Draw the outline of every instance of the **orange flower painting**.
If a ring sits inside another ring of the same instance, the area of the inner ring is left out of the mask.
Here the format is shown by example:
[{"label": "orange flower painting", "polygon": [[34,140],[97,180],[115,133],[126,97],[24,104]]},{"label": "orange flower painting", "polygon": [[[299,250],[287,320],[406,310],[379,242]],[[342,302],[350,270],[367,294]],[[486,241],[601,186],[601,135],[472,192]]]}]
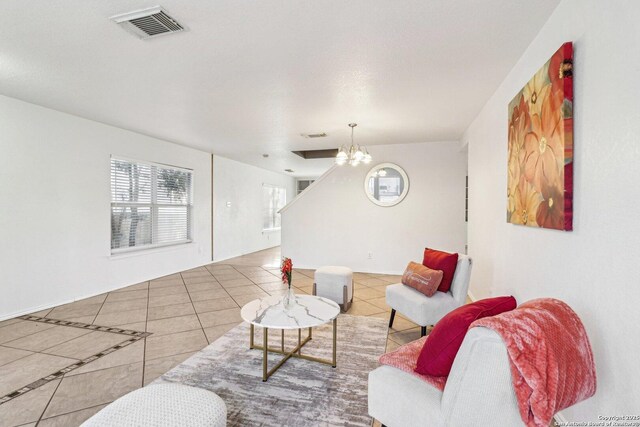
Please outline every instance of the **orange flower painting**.
[{"label": "orange flower painting", "polygon": [[508,151],[507,222],[528,226],[572,231],[573,159],[573,53],[572,42],[563,45],[510,102],[509,107]]}]

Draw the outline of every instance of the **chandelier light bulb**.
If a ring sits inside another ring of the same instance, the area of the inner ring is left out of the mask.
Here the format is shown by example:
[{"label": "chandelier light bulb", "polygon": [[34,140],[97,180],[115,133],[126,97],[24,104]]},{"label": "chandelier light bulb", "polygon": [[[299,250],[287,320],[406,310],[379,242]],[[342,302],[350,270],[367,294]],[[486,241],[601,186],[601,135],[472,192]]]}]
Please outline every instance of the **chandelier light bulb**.
[{"label": "chandelier light bulb", "polygon": [[364,156],[362,160],[364,164],[368,164],[372,161],[372,157],[365,148],[364,155]]},{"label": "chandelier light bulb", "polygon": [[381,169],[378,173],[378,174],[380,177],[384,177],[388,174],[387,173],[385,169]]}]

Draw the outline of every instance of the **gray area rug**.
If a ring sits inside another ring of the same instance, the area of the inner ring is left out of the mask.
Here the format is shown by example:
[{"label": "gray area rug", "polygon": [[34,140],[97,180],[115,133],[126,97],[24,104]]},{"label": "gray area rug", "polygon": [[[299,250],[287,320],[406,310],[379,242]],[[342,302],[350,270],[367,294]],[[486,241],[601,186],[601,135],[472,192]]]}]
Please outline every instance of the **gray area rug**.
[{"label": "gray area rug", "polygon": [[[228,407],[228,426],[371,426],[373,420],[368,416],[367,403],[367,387],[368,373],[378,366],[378,357],[384,353],[387,339],[387,322],[383,319],[345,315],[340,315],[338,321],[337,368],[302,359],[290,359],[266,381],[262,383],[262,350],[249,350],[249,324],[243,323],[232,329],[210,345],[164,375],[154,382],[174,382],[211,390],[220,396]],[[313,329],[313,339],[303,347],[302,354],[330,359],[332,348],[332,330],[330,324]],[[285,331],[285,345],[291,350],[297,343],[297,331]],[[270,329],[269,346],[280,348],[280,331]],[[262,328],[255,327],[256,344],[262,345]],[[269,358],[269,369],[283,356],[272,354]]]}]

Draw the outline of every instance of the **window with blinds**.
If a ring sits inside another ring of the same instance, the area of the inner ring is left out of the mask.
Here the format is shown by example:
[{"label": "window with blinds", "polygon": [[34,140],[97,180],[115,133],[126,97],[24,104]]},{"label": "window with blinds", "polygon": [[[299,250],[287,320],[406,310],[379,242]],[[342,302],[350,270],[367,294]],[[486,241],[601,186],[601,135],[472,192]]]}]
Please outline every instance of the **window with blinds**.
[{"label": "window with blinds", "polygon": [[120,159],[111,157],[111,247],[112,253],[190,242],[191,235],[192,189],[192,171],[171,166]]},{"label": "window with blinds", "polygon": [[263,221],[263,231],[276,230],[281,228],[281,219],[278,211],[284,207],[286,203],[286,188],[263,184],[263,209],[262,213]]}]

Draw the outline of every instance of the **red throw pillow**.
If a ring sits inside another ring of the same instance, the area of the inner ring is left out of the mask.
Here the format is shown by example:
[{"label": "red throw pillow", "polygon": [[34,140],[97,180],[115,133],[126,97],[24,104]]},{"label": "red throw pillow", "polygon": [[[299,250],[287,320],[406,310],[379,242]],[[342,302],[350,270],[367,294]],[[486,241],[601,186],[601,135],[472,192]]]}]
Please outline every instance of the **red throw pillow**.
[{"label": "red throw pillow", "polygon": [[461,346],[469,326],[477,319],[492,316],[515,309],[517,305],[514,296],[499,297],[484,299],[470,304],[464,305],[450,312],[437,323],[429,335],[419,355],[415,372],[425,375],[440,376],[448,376],[458,351]]},{"label": "red throw pillow", "polygon": [[425,248],[423,262],[422,264],[427,267],[434,270],[443,270],[443,278],[437,290],[443,292],[448,292],[450,288],[456,268],[458,259],[458,253],[453,254],[428,248]]},{"label": "red throw pillow", "polygon": [[402,277],[402,283],[417,290],[418,291],[429,297],[433,296],[442,280],[443,274],[442,270],[433,270],[420,264],[414,262],[410,262],[407,267]]}]

